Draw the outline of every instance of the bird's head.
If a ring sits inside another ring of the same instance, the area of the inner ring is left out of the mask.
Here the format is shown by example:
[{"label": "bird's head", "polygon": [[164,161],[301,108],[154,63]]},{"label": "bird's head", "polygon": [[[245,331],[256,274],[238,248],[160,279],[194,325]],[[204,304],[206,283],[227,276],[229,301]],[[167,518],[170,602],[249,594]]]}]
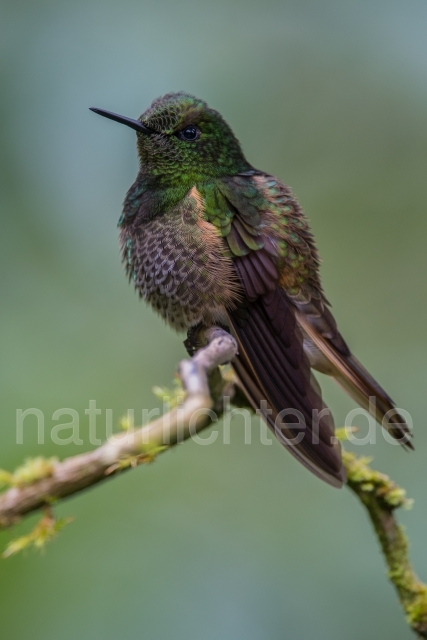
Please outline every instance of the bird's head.
[{"label": "bird's head", "polygon": [[233,174],[250,168],[242,153],[240,145],[229,126],[218,112],[208,107],[205,102],[185,93],[180,92],[168,94],[155,100],[149,108],[136,120],[131,119],[99,109],[91,109],[101,115],[129,126],[137,131],[137,145],[142,171],[148,177],[152,177],[160,182],[173,184],[179,181],[191,183],[199,181]]}]

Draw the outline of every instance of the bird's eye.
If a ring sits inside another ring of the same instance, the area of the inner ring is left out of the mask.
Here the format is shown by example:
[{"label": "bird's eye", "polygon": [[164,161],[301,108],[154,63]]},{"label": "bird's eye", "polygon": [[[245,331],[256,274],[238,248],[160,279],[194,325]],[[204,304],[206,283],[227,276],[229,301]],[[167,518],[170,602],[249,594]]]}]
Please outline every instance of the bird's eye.
[{"label": "bird's eye", "polygon": [[178,131],[178,136],[181,140],[190,141],[195,141],[200,135],[200,131],[196,126],[192,125],[187,125],[184,129],[179,132]]}]

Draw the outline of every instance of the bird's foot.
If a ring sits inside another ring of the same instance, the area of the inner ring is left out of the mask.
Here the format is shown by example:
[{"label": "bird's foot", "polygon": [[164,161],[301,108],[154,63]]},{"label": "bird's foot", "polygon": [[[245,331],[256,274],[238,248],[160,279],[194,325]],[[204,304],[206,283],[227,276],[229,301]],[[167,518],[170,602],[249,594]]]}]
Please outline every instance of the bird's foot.
[{"label": "bird's foot", "polygon": [[[183,343],[190,357],[193,357],[198,350],[207,345],[207,343],[205,331],[207,327],[202,322],[189,328],[187,332],[187,338]],[[230,328],[219,323],[216,323],[215,326],[220,328],[230,334]]]},{"label": "bird's foot", "polygon": [[201,323],[200,323],[189,328],[187,332],[187,338],[183,343],[186,349],[189,356],[193,357],[198,350],[203,347],[206,343],[203,333],[203,329],[206,327]]}]

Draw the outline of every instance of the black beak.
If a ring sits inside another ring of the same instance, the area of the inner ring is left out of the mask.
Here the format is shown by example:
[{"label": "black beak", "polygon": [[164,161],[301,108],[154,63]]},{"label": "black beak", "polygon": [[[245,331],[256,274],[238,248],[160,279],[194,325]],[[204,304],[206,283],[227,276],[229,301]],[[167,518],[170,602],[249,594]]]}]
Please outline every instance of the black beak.
[{"label": "black beak", "polygon": [[125,125],[141,133],[148,134],[152,134],[157,132],[147,127],[138,120],[134,120],[102,109],[94,108],[90,108],[90,110],[100,115]]}]

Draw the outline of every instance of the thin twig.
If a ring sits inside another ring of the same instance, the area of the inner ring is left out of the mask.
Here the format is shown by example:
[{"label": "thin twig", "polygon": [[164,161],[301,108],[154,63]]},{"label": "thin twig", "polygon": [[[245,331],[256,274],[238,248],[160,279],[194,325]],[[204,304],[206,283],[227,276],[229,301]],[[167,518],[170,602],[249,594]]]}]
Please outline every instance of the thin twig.
[{"label": "thin twig", "polygon": [[[96,484],[124,469],[151,460],[163,451],[194,435],[222,415],[224,405],[222,401],[224,396],[234,397],[234,402],[248,406],[240,388],[233,389],[233,384],[224,380],[217,367],[232,360],[237,352],[237,345],[233,337],[221,329],[215,327],[205,331],[207,346],[201,349],[191,358],[180,362],[179,373],[186,395],[183,404],[173,409],[148,425],[117,435],[93,451],[72,457],[59,462],[55,459],[36,458],[18,473],[5,475],[17,484],[0,495],[0,528],[6,528],[18,522],[23,516]],[[343,461],[348,475],[348,485],[366,508],[385,557],[389,577],[394,586],[410,627],[419,637],[427,639],[427,586],[418,579],[409,561],[407,539],[394,514],[395,508],[408,505],[404,491],[384,475],[371,469],[366,458],[358,458],[351,453],[343,451]],[[15,541],[15,545],[27,543],[27,538],[34,538],[37,544],[54,535],[63,523],[52,520],[46,530],[45,516],[30,535]],[[12,542],[6,555],[15,552]],[[41,527],[43,535],[41,540],[37,527]]]},{"label": "thin twig", "polygon": [[413,631],[421,638],[427,638],[427,586],[419,580],[412,567],[409,558],[407,538],[402,528],[397,522],[394,512],[397,507],[408,507],[410,502],[406,497],[406,493],[385,475],[368,467],[370,460],[366,458],[358,458],[354,454],[344,451],[343,458],[347,473],[349,487],[365,506],[384,555],[388,569],[388,577],[395,588],[400,602],[405,612],[407,622]]},{"label": "thin twig", "polygon": [[214,327],[205,331],[205,335],[208,345],[197,352],[193,358],[184,360],[179,364],[179,373],[186,395],[183,403],[147,425],[115,436],[95,450],[46,465],[48,471],[46,476],[29,484],[14,486],[0,495],[0,529],[5,528],[17,523],[21,517],[46,505],[76,493],[102,481],[136,462],[150,461],[160,452],[185,440],[209,425],[218,412],[214,415],[211,411],[222,392],[225,384],[219,375],[213,373],[218,366],[232,360],[237,352],[237,344],[233,337],[222,329]]}]

